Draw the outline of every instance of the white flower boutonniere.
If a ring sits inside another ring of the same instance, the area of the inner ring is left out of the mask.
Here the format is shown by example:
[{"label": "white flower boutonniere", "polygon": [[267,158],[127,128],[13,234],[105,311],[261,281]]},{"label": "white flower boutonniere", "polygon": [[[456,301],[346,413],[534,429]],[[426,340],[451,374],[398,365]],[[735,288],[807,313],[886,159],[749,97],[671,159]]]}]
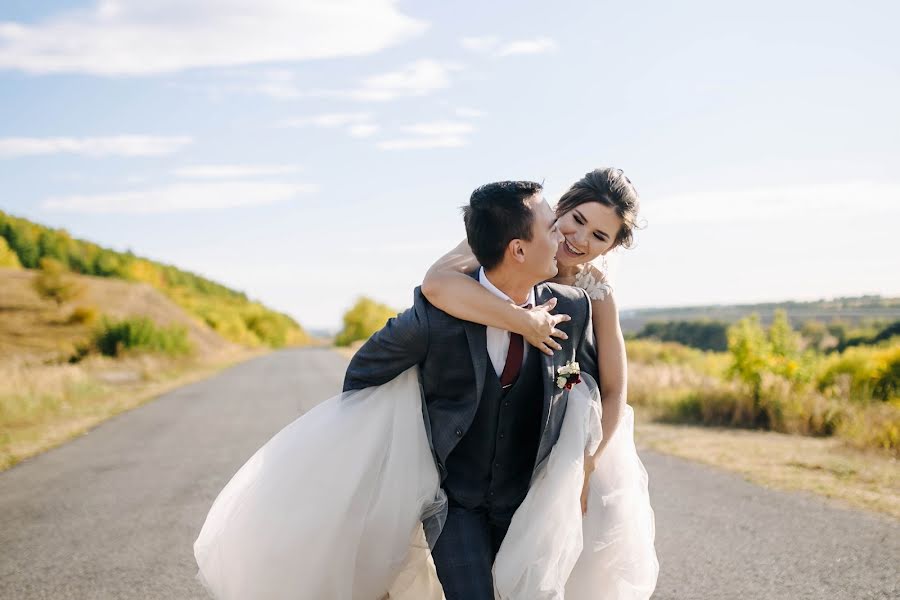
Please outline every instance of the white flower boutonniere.
[{"label": "white flower boutonniere", "polygon": [[563,366],[559,368],[558,367],[556,383],[558,388],[570,390],[572,386],[581,382],[580,373],[580,367],[578,362],[569,361]]}]

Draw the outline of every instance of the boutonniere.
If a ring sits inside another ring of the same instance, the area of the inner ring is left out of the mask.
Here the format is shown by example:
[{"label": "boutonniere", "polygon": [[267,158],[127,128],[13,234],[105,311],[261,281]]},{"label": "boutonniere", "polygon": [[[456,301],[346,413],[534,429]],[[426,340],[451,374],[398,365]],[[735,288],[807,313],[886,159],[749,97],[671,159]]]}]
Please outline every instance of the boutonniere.
[{"label": "boutonniere", "polygon": [[572,386],[581,382],[579,362],[568,361],[565,365],[557,369],[557,376],[556,383],[558,388],[570,390]]}]

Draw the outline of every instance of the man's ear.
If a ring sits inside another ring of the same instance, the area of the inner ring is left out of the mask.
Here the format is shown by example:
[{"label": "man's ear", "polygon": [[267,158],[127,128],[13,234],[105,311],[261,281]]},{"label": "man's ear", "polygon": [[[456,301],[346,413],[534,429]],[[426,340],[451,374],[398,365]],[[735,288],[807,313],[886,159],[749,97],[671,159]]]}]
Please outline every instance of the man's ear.
[{"label": "man's ear", "polygon": [[525,259],[525,250],[524,245],[521,239],[512,239],[507,246],[507,253],[513,260],[519,263],[524,263]]}]

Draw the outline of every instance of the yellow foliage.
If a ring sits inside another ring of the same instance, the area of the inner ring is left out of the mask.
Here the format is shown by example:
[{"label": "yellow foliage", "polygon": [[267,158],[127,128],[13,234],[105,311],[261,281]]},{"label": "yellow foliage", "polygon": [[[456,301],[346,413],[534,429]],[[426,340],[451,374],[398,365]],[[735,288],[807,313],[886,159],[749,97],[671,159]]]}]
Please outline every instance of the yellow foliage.
[{"label": "yellow foliage", "polygon": [[385,305],[365,297],[361,297],[345,314],[343,318],[344,326],[335,338],[335,344],[339,346],[345,346],[357,340],[364,340],[383,327],[390,318],[396,315],[397,311]]},{"label": "yellow foliage", "polygon": [[21,269],[22,267],[17,254],[9,248],[6,238],[0,237],[0,267],[7,268]]}]

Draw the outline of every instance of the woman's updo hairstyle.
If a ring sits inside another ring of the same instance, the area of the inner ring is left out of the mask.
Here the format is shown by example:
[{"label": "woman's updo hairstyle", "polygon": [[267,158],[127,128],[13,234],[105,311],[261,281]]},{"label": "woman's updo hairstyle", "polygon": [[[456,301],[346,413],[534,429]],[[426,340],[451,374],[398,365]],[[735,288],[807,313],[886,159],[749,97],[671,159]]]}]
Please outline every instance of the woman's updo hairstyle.
[{"label": "woman's updo hairstyle", "polygon": [[639,197],[632,183],[624,174],[623,169],[613,168],[600,168],[587,173],[582,179],[574,183],[561,197],[556,207],[556,215],[560,217],[580,205],[589,202],[597,202],[614,209],[623,222],[614,242],[614,247],[622,246],[629,249],[633,244],[633,231],[638,227],[637,222],[639,207]]}]

